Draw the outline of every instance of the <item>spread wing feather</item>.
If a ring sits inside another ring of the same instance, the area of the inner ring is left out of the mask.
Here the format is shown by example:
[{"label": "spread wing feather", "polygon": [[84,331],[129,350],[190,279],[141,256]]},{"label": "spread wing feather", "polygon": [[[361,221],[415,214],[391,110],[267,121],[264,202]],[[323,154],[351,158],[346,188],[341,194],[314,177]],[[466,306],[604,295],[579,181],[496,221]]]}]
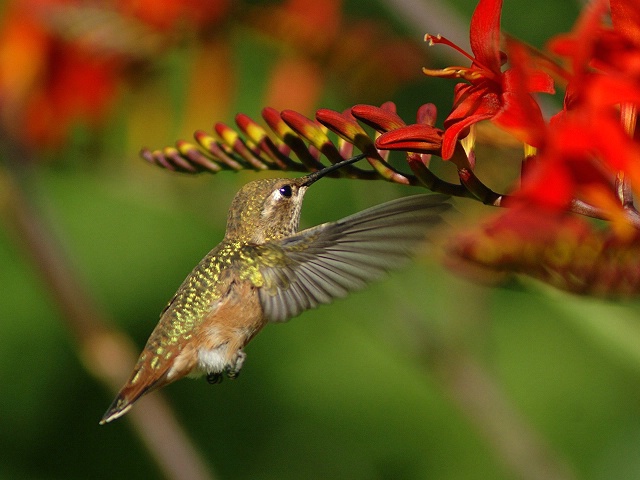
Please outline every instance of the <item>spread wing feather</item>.
[{"label": "spread wing feather", "polygon": [[441,214],[451,206],[445,202],[449,197],[442,195],[415,195],[391,201],[368,209],[335,222],[323,224],[300,232],[277,242],[253,246],[257,254],[257,265],[264,283],[258,294],[266,316],[271,321],[285,321],[298,315],[303,311],[345,296],[349,293],[363,288],[371,281],[381,277],[385,272],[400,265],[411,253],[417,244],[424,240],[429,230],[442,222]]}]

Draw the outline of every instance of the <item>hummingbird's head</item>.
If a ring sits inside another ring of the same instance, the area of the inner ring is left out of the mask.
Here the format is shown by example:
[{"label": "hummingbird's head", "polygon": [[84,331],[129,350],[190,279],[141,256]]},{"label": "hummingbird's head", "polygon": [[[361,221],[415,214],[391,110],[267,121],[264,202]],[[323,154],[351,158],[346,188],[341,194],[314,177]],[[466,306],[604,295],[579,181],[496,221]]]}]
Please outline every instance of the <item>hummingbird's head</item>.
[{"label": "hummingbird's head", "polygon": [[307,187],[301,184],[301,179],[278,179],[264,179],[251,182],[243,186],[234,198],[228,215],[226,239],[237,239],[253,243],[261,243],[291,235],[297,231],[303,197]]},{"label": "hummingbird's head", "polygon": [[264,179],[251,182],[243,186],[235,196],[229,211],[226,234],[225,239],[230,240],[239,240],[254,243],[263,243],[267,241],[283,238],[297,232],[303,197],[308,187],[327,174],[341,167],[356,162],[365,156],[359,155],[299,178],[285,179]]}]

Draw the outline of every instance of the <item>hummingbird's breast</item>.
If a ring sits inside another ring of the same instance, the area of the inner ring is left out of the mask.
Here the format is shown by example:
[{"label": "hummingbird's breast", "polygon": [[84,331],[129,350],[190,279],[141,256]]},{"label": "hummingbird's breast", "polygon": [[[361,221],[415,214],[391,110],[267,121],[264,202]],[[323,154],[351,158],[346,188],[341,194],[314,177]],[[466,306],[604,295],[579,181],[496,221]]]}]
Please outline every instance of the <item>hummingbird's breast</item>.
[{"label": "hummingbird's breast", "polygon": [[196,370],[200,373],[213,373],[220,372],[233,363],[242,349],[267,323],[259,299],[256,287],[249,281],[234,278],[230,285],[229,289],[221,299],[216,309],[207,316],[197,330],[194,345],[197,351],[198,364]]},{"label": "hummingbird's breast", "polygon": [[255,287],[250,280],[243,278],[240,252],[242,244],[235,242],[224,242],[217,246],[199,263],[185,280],[161,316],[161,320],[149,339],[145,348],[146,354],[154,356],[153,365],[174,361],[169,373],[170,378],[188,374],[219,372],[252,337],[264,326],[265,320]]}]

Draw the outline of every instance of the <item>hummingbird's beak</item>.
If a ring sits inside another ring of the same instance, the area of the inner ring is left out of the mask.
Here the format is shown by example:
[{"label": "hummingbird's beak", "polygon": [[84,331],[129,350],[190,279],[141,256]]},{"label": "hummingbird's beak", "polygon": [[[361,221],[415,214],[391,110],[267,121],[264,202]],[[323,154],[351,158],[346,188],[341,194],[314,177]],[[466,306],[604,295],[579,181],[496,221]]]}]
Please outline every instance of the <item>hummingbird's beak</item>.
[{"label": "hummingbird's beak", "polygon": [[366,154],[360,154],[355,156],[337,163],[331,165],[318,171],[310,173],[310,174],[303,177],[304,181],[301,185],[307,187],[326,175],[344,166],[349,165],[358,161],[364,158],[366,158]]}]

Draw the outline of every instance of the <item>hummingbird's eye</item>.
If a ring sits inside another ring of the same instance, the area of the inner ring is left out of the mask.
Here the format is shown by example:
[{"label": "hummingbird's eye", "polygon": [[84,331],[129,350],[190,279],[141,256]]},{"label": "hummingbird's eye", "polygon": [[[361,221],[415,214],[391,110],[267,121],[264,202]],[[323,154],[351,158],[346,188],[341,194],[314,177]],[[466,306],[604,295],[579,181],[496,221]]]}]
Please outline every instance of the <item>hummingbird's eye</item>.
[{"label": "hummingbird's eye", "polygon": [[292,189],[290,185],[285,185],[279,189],[279,193],[284,197],[286,198],[290,198],[292,195]]}]

